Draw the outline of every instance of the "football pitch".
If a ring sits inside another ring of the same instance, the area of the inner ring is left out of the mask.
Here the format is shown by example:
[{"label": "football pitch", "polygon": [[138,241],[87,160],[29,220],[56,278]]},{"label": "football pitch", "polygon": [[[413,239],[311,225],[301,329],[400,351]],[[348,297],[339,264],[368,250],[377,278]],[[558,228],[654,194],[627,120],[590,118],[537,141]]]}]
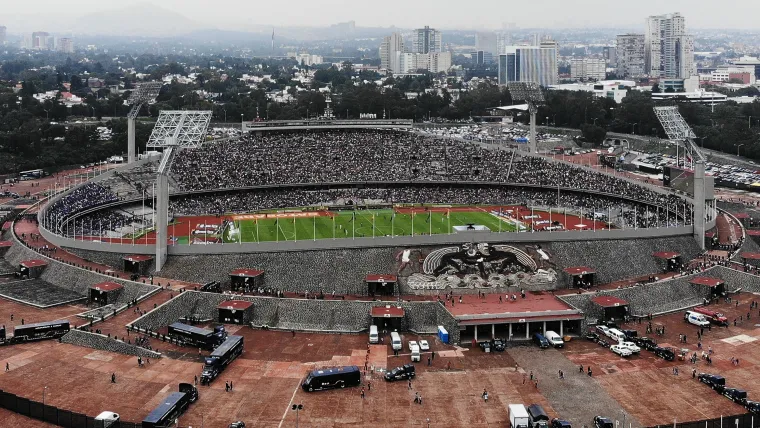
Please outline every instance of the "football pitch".
[{"label": "football pitch", "polygon": [[232,226],[225,230],[223,238],[225,243],[283,241],[329,239],[343,239],[440,234],[455,233],[454,226],[482,225],[494,232],[514,232],[518,228],[514,223],[487,211],[474,208],[472,211],[428,212],[420,212],[413,214],[401,214],[391,209],[332,212],[328,215],[305,217],[284,216],[280,218],[250,219],[232,219]]}]

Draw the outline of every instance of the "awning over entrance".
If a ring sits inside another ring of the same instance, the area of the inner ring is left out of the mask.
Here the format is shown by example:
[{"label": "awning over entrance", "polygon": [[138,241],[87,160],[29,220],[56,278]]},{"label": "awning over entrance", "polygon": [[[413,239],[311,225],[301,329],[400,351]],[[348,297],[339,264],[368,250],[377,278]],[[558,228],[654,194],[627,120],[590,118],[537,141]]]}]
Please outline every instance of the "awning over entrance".
[{"label": "awning over entrance", "polygon": [[615,296],[599,296],[592,298],[592,302],[604,308],[627,306],[628,302],[622,299]]},{"label": "awning over entrance", "polygon": [[748,260],[760,260],[760,253],[750,252],[743,252],[741,255],[742,258]]},{"label": "awning over entrance", "polygon": [[653,253],[653,256],[660,259],[673,259],[679,257],[680,257],[680,253],[676,252],[662,251],[658,252]]},{"label": "awning over entrance", "polygon": [[694,277],[690,282],[690,284],[704,285],[710,287],[717,287],[724,284],[724,281],[718,278],[710,277]]},{"label": "awning over entrance", "polygon": [[28,260],[20,262],[19,266],[26,268],[33,268],[38,267],[47,266],[48,263],[44,260],[36,259],[32,260]]},{"label": "awning over entrance", "polygon": [[231,276],[245,277],[254,278],[263,274],[264,270],[240,268],[242,269],[236,269],[231,272],[230,275]]},{"label": "awning over entrance", "polygon": [[592,274],[596,273],[594,269],[590,267],[585,266],[582,266],[578,267],[569,267],[565,269],[564,268],[564,272],[570,275],[574,276]]},{"label": "awning over entrance", "polygon": [[219,304],[217,308],[220,309],[233,310],[237,311],[238,310],[245,310],[251,307],[253,303],[249,301],[237,300],[228,300],[230,301],[225,301]]},{"label": "awning over entrance", "polygon": [[122,285],[114,282],[110,282],[106,281],[107,282],[103,282],[93,285],[89,288],[101,292],[109,292],[117,290],[123,288]]},{"label": "awning over entrance", "polygon": [[372,308],[370,312],[372,318],[403,318],[405,314],[404,308],[393,306],[378,306]]}]

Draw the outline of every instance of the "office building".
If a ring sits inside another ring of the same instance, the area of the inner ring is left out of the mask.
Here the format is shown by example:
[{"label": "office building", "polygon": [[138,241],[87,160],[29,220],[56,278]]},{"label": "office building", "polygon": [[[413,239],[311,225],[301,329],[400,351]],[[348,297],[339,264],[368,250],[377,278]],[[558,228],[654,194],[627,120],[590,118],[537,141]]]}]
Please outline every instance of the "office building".
[{"label": "office building", "polygon": [[423,28],[414,30],[414,38],[411,52],[424,54],[438,52],[442,52],[442,41],[440,32],[427,26]]},{"label": "office building", "polygon": [[54,44],[53,38],[46,32],[39,31],[32,33],[31,44],[31,49],[44,50],[51,50]]},{"label": "office building", "polygon": [[392,70],[394,74],[403,74],[414,73],[420,70],[425,70],[434,73],[439,73],[447,71],[451,66],[451,52],[437,52],[425,54],[413,53],[397,51],[393,63],[395,68]]},{"label": "office building", "polygon": [[493,56],[491,52],[480,50],[471,53],[472,61],[474,65],[482,65],[489,64],[493,62]]},{"label": "office building", "polygon": [[7,34],[7,28],[4,26],[0,26],[0,45],[4,44],[6,42]]},{"label": "office building", "polygon": [[73,39],[71,38],[59,38],[58,41],[57,50],[64,53],[72,53],[74,52],[74,48]]},{"label": "office building", "polygon": [[692,36],[687,34],[686,29],[685,18],[678,13],[647,17],[646,21],[645,46],[645,70],[651,77],[672,78],[687,78],[692,75],[694,66],[694,49]]},{"label": "office building", "polygon": [[591,81],[595,81],[604,80],[606,77],[606,60],[603,58],[574,58],[570,59],[571,75],[572,80]]},{"label": "office building", "polygon": [[616,49],[617,62],[616,66],[617,70],[617,75],[621,77],[639,77],[646,74],[645,55],[645,34],[624,34],[617,36]]},{"label": "office building", "polygon": [[548,44],[540,46],[511,46],[505,48],[506,54],[499,55],[498,66],[498,83],[501,85],[511,82],[521,81],[526,82],[535,82],[542,86],[556,85],[558,81],[558,68],[556,43]]},{"label": "office building", "polygon": [[496,55],[498,51],[498,35],[494,32],[476,32],[476,47],[475,51],[482,51],[485,53],[489,53],[492,55]]},{"label": "office building", "polygon": [[612,46],[604,46],[602,53],[603,57],[605,60],[607,65],[610,66],[615,67],[617,62],[617,52],[616,47]]},{"label": "office building", "polygon": [[736,60],[732,63],[736,66],[740,66],[743,68],[754,70],[754,75],[756,79],[760,79],[760,59],[756,57],[747,56],[743,56]]},{"label": "office building", "polygon": [[502,33],[497,36],[497,51],[494,57],[499,57],[497,56],[506,53],[506,47],[512,45],[512,37],[511,33]]},{"label": "office building", "polygon": [[396,52],[404,52],[404,44],[403,39],[400,33],[393,33],[389,36],[385,36],[380,46],[381,69],[386,70],[394,70],[395,66]]}]

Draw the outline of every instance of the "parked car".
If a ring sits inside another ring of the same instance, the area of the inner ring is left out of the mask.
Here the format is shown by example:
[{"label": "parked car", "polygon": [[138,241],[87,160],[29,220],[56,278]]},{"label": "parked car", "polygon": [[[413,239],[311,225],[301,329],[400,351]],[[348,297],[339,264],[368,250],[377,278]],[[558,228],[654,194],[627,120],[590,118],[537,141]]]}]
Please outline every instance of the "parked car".
[{"label": "parked car", "polygon": [[747,400],[747,392],[743,390],[735,388],[725,388],[723,391],[723,395],[730,399],[736,403],[743,405]]},{"label": "parked car", "polygon": [[632,339],[638,337],[638,331],[633,329],[622,329],[621,331],[625,334],[627,338]]},{"label": "parked car", "polygon": [[610,343],[606,340],[601,338],[597,341],[597,344],[605,348],[609,348],[610,347]]},{"label": "parked car", "polygon": [[411,364],[407,364],[402,366],[398,367],[386,372],[384,377],[386,381],[392,382],[393,381],[411,379],[415,377],[415,366]]},{"label": "parked car", "polygon": [[610,345],[610,350],[614,353],[622,357],[628,357],[632,355],[632,352],[628,349],[620,345],[612,345],[611,347]]},{"label": "parked car", "polygon": [[684,314],[684,320],[688,322],[699,327],[707,327],[711,324],[705,317],[705,316],[699,313],[692,311],[686,311]]},{"label": "parked car", "polygon": [[713,389],[719,391],[721,394],[725,386],[725,378],[719,375],[715,375],[706,373],[699,373],[697,377],[699,381],[705,384]]},{"label": "parked car", "polygon": [[595,416],[593,421],[594,425],[595,428],[614,428],[614,425],[611,419],[605,417],[599,416]]},{"label": "parked car", "polygon": [[430,349],[429,344],[427,340],[420,340],[419,342],[420,350],[424,351],[428,351]]},{"label": "parked car", "polygon": [[417,342],[418,341],[411,340],[409,341],[408,342],[408,349],[411,351],[414,347],[418,347],[419,346]]},{"label": "parked car", "polygon": [[640,347],[648,350],[652,350],[657,347],[657,343],[652,339],[648,337],[638,337],[634,339],[633,340],[633,341],[636,345]]},{"label": "parked car", "polygon": [[641,350],[639,346],[635,345],[633,342],[629,342],[621,341],[618,345],[627,349],[633,354],[639,354]]},{"label": "parked car", "polygon": [[534,333],[533,338],[534,342],[540,347],[538,348],[544,349],[548,348],[550,346],[548,341],[542,334],[538,333]]},{"label": "parked car", "polygon": [[747,400],[745,403],[745,408],[746,408],[748,412],[758,415],[760,415],[760,402],[753,401]]},{"label": "parked car", "polygon": [[244,422],[240,421],[237,421],[230,424],[229,424],[228,428],[245,428],[246,426]]},{"label": "parked car", "polygon": [[589,340],[593,342],[597,342],[600,338],[600,337],[598,333],[594,331],[588,331],[585,337],[586,337],[587,340]]},{"label": "parked car", "polygon": [[651,350],[657,356],[666,360],[667,361],[673,361],[675,358],[675,353],[672,349],[660,347],[658,346]]},{"label": "parked car", "polygon": [[606,326],[602,325],[597,325],[596,328],[599,332],[605,336],[608,336],[610,328]]},{"label": "parked car", "polygon": [[558,419],[559,418],[555,418],[553,419],[552,419],[550,424],[550,428],[572,428],[571,424],[567,421]]}]

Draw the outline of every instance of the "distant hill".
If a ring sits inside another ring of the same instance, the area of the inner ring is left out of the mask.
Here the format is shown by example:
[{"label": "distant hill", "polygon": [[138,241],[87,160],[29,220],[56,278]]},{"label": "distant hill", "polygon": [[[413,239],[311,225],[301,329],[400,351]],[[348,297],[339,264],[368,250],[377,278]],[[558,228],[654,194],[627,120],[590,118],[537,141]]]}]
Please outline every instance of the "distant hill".
[{"label": "distant hill", "polygon": [[96,12],[81,16],[75,19],[71,29],[81,34],[95,34],[154,37],[165,37],[183,35],[195,30],[212,27],[213,25],[197,22],[187,18],[179,13],[148,3],[141,3],[112,11]]}]

